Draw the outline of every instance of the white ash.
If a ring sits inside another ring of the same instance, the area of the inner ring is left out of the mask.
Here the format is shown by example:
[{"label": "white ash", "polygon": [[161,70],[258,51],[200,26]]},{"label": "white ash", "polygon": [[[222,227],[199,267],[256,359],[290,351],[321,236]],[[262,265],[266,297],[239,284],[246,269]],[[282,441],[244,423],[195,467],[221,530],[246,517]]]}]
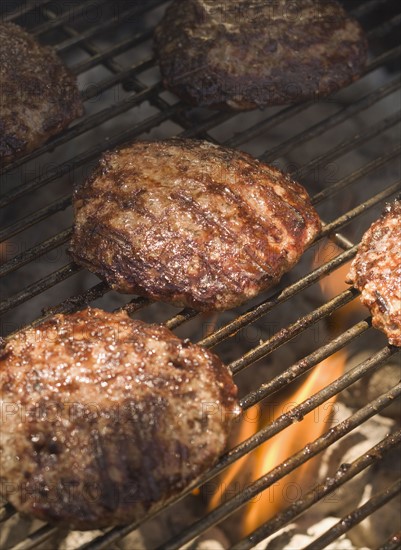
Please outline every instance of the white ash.
[{"label": "white ash", "polygon": [[[326,497],[316,505],[316,513],[326,516],[335,516],[339,519],[352,511],[396,481],[401,476],[401,460],[398,449],[394,452],[391,452],[373,466],[364,470]],[[323,455],[318,475],[320,480],[333,476],[342,464],[349,464],[367,452],[399,426],[396,420],[380,415],[376,415],[329,447]],[[362,545],[371,548],[380,545],[391,535],[399,521],[400,503],[393,500],[348,532],[348,536],[358,550]],[[335,423],[340,422],[350,416],[354,411],[340,402],[336,406],[336,414]]]},{"label": "white ash", "polygon": [[[281,529],[274,534],[255,545],[254,550],[294,550],[303,548],[312,543],[315,539],[333,526],[338,522],[338,518],[330,516],[319,520],[310,527],[305,530],[298,524],[291,524]],[[351,541],[347,538],[346,533],[325,547],[325,550],[369,550],[369,547],[361,546],[355,547]]]}]

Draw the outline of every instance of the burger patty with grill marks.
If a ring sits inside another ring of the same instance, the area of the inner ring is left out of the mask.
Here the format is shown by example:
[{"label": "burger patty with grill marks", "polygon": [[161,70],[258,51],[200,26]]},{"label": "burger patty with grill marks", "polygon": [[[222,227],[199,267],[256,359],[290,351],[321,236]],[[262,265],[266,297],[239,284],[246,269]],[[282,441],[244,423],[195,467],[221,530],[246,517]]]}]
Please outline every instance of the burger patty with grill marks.
[{"label": "burger patty with grill marks", "polygon": [[320,221],[304,188],[276,168],[262,163],[245,153],[197,140],[172,139],[156,142],[135,142],[131,146],[105,154],[91,177],[74,194],[75,226],[70,251],[75,261],[91,270],[107,281],[113,289],[200,310],[222,310],[237,306],[278,282],[282,275],[294,265],[319,231]]},{"label": "burger patty with grill marks", "polygon": [[47,139],[63,130],[73,120],[83,114],[83,107],[76,84],[75,78],[64,65],[53,49],[41,45],[28,33],[12,23],[0,23],[0,164],[6,164],[42,145]]},{"label": "burger patty with grill marks", "polygon": [[169,6],[155,33],[155,48],[165,86],[191,104],[214,108],[239,110],[298,102],[311,98],[326,96],[355,80],[362,72],[367,56],[367,42],[360,25],[335,1],[305,0],[298,2],[291,0],[260,1],[238,0],[232,2],[211,0],[175,0]]},{"label": "burger patty with grill marks", "polygon": [[387,205],[381,217],[371,225],[364,235],[355,258],[352,263],[350,271],[347,277],[347,282],[351,284],[361,292],[361,302],[370,309],[372,316],[372,324],[386,334],[390,344],[401,347],[401,197],[392,203]]},{"label": "burger patty with grill marks", "polygon": [[237,389],[228,370],[214,354],[200,347],[181,340],[164,327],[131,320],[125,312],[109,313],[96,309],[89,309],[73,314],[55,316],[35,329],[28,329],[11,338],[0,354],[0,402],[2,414],[0,436],[0,485],[7,492],[3,495],[20,511],[50,522],[69,525],[78,529],[91,529],[134,521],[151,512],[179,493],[214,463],[225,448],[230,425],[239,412],[236,397]]}]

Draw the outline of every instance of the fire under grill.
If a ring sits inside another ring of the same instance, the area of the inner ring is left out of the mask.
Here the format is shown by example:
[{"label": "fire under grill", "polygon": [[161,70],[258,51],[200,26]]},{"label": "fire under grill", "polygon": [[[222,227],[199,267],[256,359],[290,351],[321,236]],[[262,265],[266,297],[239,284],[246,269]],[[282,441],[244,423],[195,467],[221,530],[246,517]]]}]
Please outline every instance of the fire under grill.
[{"label": "fire under grill", "polygon": [[[394,37],[400,22],[400,4],[391,0],[354,1],[351,10],[366,30],[370,46],[370,56],[362,79],[331,97],[301,104],[243,113],[216,112],[189,107],[164,89],[152,51],[152,33],[168,2],[163,1],[133,2],[28,0],[2,3],[2,20],[18,22],[44,43],[52,44],[78,78],[87,113],[60,136],[3,170],[0,202],[2,214],[0,273],[3,287],[0,304],[3,338],[27,325],[34,326],[54,313],[74,312],[88,304],[109,309],[123,309],[137,318],[162,323],[179,334],[216,351],[236,376],[245,413],[281,395],[287,400],[291,386],[299,387],[316,366],[324,362],[326,370],[333,369],[330,360],[342,353],[347,366],[329,381],[236,443],[198,483],[140,524],[146,525],[164,514],[181,514],[180,503],[199,499],[194,517],[179,528],[163,531],[157,546],[166,549],[181,548],[215,526],[225,524],[230,531],[230,518],[294,470],[321,456],[340,441],[382,414],[401,395],[401,383],[392,382],[374,393],[357,389],[389,366],[399,364],[399,349],[387,345],[384,337],[372,328],[368,312],[358,305],[358,293],[343,283],[347,263],[355,256],[357,245],[364,231],[379,215],[385,203],[399,193],[399,97],[400,79],[398,61],[401,49]],[[102,152],[135,139],[155,139],[179,135],[206,139],[247,151],[286,170],[306,186],[324,223],[322,233],[297,267],[271,292],[265,293],[243,307],[211,318],[190,309],[179,310],[144,298],[117,295],[95,277],[70,262],[64,250],[72,232],[71,189],[89,174]],[[400,406],[384,436],[345,465],[340,459],[334,470],[304,489],[249,534],[237,534],[229,544],[237,550],[252,548],[319,506],[371,468],[374,472],[401,445]],[[286,455],[262,476],[225,495],[213,510],[205,502],[206,488],[233,466],[279,433],[285,434],[294,424],[301,428],[304,417],[339,396],[347,405],[348,416],[335,418],[322,434],[312,437],[301,449]],[[401,482],[399,476],[379,490],[373,490],[357,505],[338,514],[338,521],[301,548],[324,549],[389,504],[400,511]],[[53,547],[61,528],[37,524],[21,537],[2,543],[19,550]],[[96,533],[75,546],[83,550],[111,549],[140,526],[133,524]],[[401,525],[392,524],[391,531],[368,548],[394,549],[401,547]],[[4,529],[18,515],[7,502],[0,509],[0,523]],[[257,548],[274,548],[268,543]]]}]

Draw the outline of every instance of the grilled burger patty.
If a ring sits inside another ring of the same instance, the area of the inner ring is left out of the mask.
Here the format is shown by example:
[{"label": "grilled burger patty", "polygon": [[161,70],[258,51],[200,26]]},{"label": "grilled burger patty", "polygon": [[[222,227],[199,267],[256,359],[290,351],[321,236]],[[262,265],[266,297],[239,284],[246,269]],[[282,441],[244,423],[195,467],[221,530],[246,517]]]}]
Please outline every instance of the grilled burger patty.
[{"label": "grilled burger patty", "polygon": [[362,30],[357,21],[350,17],[336,1],[305,0],[301,2],[290,0],[263,1],[241,0],[226,2],[211,0],[175,0],[167,9],[164,17],[155,32],[155,48],[165,86],[183,99],[195,105],[242,110],[279,104],[294,103],[318,96],[325,96],[352,82],[361,74],[367,55],[367,43]]},{"label": "grilled burger patty", "polygon": [[356,256],[351,265],[350,271],[347,277],[347,282],[351,284],[361,292],[361,302],[370,309],[372,316],[372,324],[387,335],[389,343],[396,346],[401,346],[401,199],[397,199],[392,203],[387,205],[381,217],[371,225],[363,237]]},{"label": "grilled burger patty", "polygon": [[39,45],[31,35],[12,23],[0,23],[0,164],[5,164],[29,152],[43,144],[47,139],[64,129],[73,120],[82,114],[83,108],[73,75],[69,72],[52,48]]},{"label": "grilled burger patty", "polygon": [[196,140],[173,139],[157,142],[136,142],[129,147],[105,154],[93,174],[74,194],[75,227],[70,250],[74,260],[105,279],[115,290],[147,296],[153,299],[206,311],[227,309],[238,305],[278,282],[282,275],[293,266],[320,229],[320,222],[304,188],[275,168],[262,163],[245,153]]},{"label": "grilled burger patty", "polygon": [[6,498],[20,511],[31,514],[43,520],[86,529],[130,522],[138,519],[181,491],[214,463],[225,447],[230,424],[239,411],[236,399],[236,389],[228,370],[215,355],[187,341],[182,341],[164,327],[131,320],[126,313],[109,313],[96,309],[88,309],[75,314],[55,316],[37,328],[21,332],[9,340],[0,358],[0,388],[2,419],[0,434],[0,471]]}]

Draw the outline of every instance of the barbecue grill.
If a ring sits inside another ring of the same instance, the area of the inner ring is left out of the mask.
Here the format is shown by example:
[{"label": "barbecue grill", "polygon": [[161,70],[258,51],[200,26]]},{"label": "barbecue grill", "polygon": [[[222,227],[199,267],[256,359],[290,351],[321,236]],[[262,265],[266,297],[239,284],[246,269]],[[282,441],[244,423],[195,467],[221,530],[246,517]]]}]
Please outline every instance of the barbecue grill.
[{"label": "barbecue grill", "polygon": [[[87,113],[62,134],[3,170],[0,204],[4,212],[1,236],[3,261],[0,268],[4,288],[0,304],[3,338],[27,325],[34,326],[53,313],[76,311],[88,304],[126,309],[130,315],[159,322],[181,334],[188,334],[204,346],[215,349],[238,377],[249,366],[248,373],[285,347],[295,346],[308,330],[328,324],[345,305],[358,300],[358,293],[349,287],[333,297],[320,296],[310,302],[309,311],[297,314],[299,298],[354,257],[361,235],[382,210],[384,204],[399,192],[398,157],[401,149],[396,130],[400,120],[397,97],[400,86],[398,60],[401,48],[392,38],[401,20],[399,3],[388,0],[355,1],[348,7],[366,30],[372,51],[362,79],[331,97],[302,104],[242,113],[218,112],[189,107],[163,88],[152,50],[152,31],[168,3],[163,0],[133,2],[28,0],[2,3],[2,19],[22,25],[44,43],[52,44],[78,77]],[[325,224],[320,238],[291,276],[285,277],[279,287],[213,322],[191,309],[177,310],[136,297],[116,295],[103,283],[69,261],[64,251],[72,231],[71,188],[85,178],[102,152],[135,139],[170,137],[176,135],[206,139],[250,152],[291,172],[308,190]],[[221,457],[217,464],[167,508],[172,508],[198,486],[209,481],[265,441],[286,428],[329,399],[382,368],[400,350],[387,345],[365,314],[355,322],[342,326],[327,339],[316,337],[309,351],[274,374],[264,369],[264,378],[253,390],[241,395],[241,406],[246,410],[298,380],[320,362],[341,349],[362,348],[369,340],[370,356]],[[258,494],[379,413],[401,395],[400,383],[357,408],[348,419],[333,425],[329,431],[211,511],[205,511],[178,533],[166,534],[161,548],[180,548],[231,515]],[[233,543],[236,550],[251,548],[323,500],[367,468],[374,468],[401,443],[401,429],[389,434],[367,452],[320,483],[318,491],[310,490],[247,536]],[[363,503],[315,540],[310,548],[322,549],[389,502],[399,507],[400,479]],[[107,549],[137,528],[139,524],[110,528],[79,547],[86,550]],[[57,533],[57,527],[44,525],[16,544],[15,549],[26,550],[44,545]],[[244,347],[233,346],[228,356],[224,344],[238,339],[254,326],[269,328],[258,340],[243,337]],[[324,238],[336,245],[337,253],[313,265],[312,260]],[[401,524],[379,547],[389,549],[401,548]],[[0,522],[4,524],[17,514],[8,503],[0,509]],[[295,315],[282,321],[281,307],[287,303]]]}]

